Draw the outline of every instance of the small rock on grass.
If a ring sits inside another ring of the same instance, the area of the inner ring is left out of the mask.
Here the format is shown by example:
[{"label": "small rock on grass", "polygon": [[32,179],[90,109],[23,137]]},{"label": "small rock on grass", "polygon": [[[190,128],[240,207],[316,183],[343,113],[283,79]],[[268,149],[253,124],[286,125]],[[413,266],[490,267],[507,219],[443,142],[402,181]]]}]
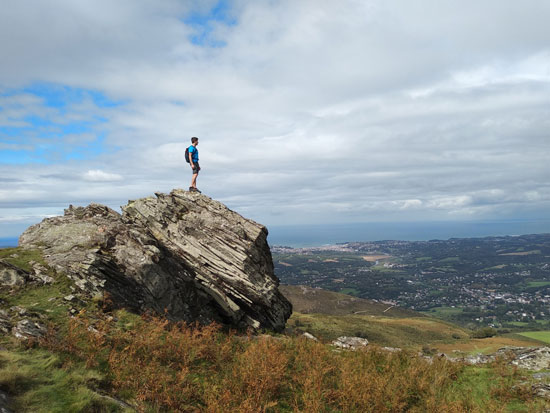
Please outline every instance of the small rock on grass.
[{"label": "small rock on grass", "polygon": [[368,340],[364,338],[357,337],[353,337],[341,336],[332,342],[332,345],[343,349],[356,350],[360,348],[364,347],[368,345]]}]

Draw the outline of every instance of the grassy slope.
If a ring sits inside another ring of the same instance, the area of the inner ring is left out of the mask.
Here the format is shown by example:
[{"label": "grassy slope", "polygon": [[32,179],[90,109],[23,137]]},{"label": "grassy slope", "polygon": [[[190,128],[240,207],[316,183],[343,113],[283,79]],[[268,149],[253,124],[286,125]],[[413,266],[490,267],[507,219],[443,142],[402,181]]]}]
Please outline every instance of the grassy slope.
[{"label": "grassy slope", "polygon": [[530,332],[524,332],[518,333],[518,335],[526,337],[530,339],[532,339],[537,340],[546,344],[550,344],[550,331],[532,331]]},{"label": "grassy slope", "polygon": [[283,294],[293,305],[293,311],[300,313],[317,313],[342,316],[343,315],[356,314],[382,316],[387,317],[421,317],[422,315],[414,311],[369,300],[359,298],[344,294],[321,289],[304,286],[285,285],[281,285],[280,289]]},{"label": "grassy slope", "polygon": [[308,331],[322,340],[329,341],[343,335],[365,337],[372,343],[382,346],[399,347],[417,350],[426,347],[451,354],[454,350],[466,353],[493,352],[505,346],[538,346],[544,343],[533,338],[512,335],[498,336],[485,339],[470,339],[471,331],[449,322],[410,310],[375,302],[325,290],[302,286],[294,286],[282,285],[281,290],[293,305],[293,314],[288,323],[289,330]]},{"label": "grassy slope", "polygon": [[[107,412],[124,410],[93,390],[104,378],[100,372],[86,369],[84,364],[68,360],[62,355],[57,355],[45,349],[35,348],[29,343],[22,343],[10,336],[0,335],[0,388],[12,395],[12,410],[20,412],[45,412],[96,411]],[[47,285],[36,285],[22,288],[0,289],[0,302],[5,310],[15,305],[24,308],[28,311],[22,318],[30,316],[35,319],[39,318],[43,324],[65,331],[71,304],[62,298],[71,293],[71,282],[67,277],[57,274],[49,268],[47,273],[55,279],[54,283]],[[47,267],[39,251],[28,251],[21,248],[0,248],[0,258],[28,271],[32,268],[29,262],[34,261]]]},{"label": "grassy slope", "polygon": [[70,367],[64,364],[63,357],[53,354],[47,350],[35,348],[26,349],[22,348],[0,349],[0,388],[15,396],[11,407],[18,412],[55,413],[91,411],[111,412],[124,411],[118,405],[102,396],[92,389],[104,380],[100,372],[85,368],[84,363],[71,363]]},{"label": "grassy slope", "polygon": [[324,340],[332,340],[341,335],[365,337],[372,343],[382,346],[396,347],[417,349],[427,345],[432,346],[439,342],[450,343],[461,339],[466,341],[470,335],[468,331],[448,323],[423,317],[415,318],[393,318],[359,315],[338,316],[322,314],[308,314],[294,313],[288,323],[292,327],[309,332]]},{"label": "grassy slope", "polygon": [[[0,388],[10,394],[15,411],[28,412],[102,411],[125,411],[94,389],[100,389],[130,401],[149,411],[171,411],[165,406],[175,406],[183,388],[202,406],[219,406],[210,411],[260,411],[260,406],[273,406],[264,411],[296,411],[294,405],[302,411],[331,411],[346,411],[350,398],[369,407],[385,399],[387,411],[395,411],[400,402],[424,412],[431,403],[451,407],[455,398],[461,407],[453,411],[494,411],[491,407],[508,405],[507,399],[495,396],[488,390],[500,388],[506,378],[493,369],[457,368],[441,365],[442,371],[419,359],[385,353],[366,355],[334,352],[321,345],[291,338],[269,341],[218,336],[185,331],[170,333],[175,347],[162,349],[167,332],[162,325],[144,324],[135,316],[122,311],[113,314],[115,322],[105,332],[106,346],[97,348],[92,345],[98,337],[85,323],[107,319],[93,303],[87,305],[82,327],[76,330],[67,329],[68,310],[73,306],[62,299],[71,291],[68,279],[51,271],[56,280],[51,286],[29,286],[20,289],[0,290],[3,307],[19,305],[41,315],[42,321],[57,327],[58,348],[26,347],[11,337],[0,336]],[[466,342],[467,331],[447,323],[421,316],[416,317],[414,312],[397,309],[384,312],[387,306],[362,300],[351,300],[351,310],[340,305],[349,298],[333,293],[316,292],[318,304],[334,314],[304,314],[296,312],[288,323],[291,327],[301,323],[322,337],[329,338],[339,335],[365,335],[375,344],[416,348],[427,343]],[[10,256],[14,264],[29,268],[27,260],[41,261],[39,254],[14,249],[0,251],[0,258]],[[514,397],[513,403],[519,403],[519,411],[531,411],[522,397]],[[173,389],[167,384],[146,392],[167,380],[183,382]],[[403,391],[391,409],[387,399]],[[474,386],[485,390],[474,396],[469,389]],[[437,377],[445,382],[444,389],[433,380]],[[297,309],[307,308],[307,300],[302,300]],[[145,383],[134,385],[134,379],[149,380]],[[366,391],[365,382],[378,386]],[[113,376],[119,381],[118,390],[114,389]],[[398,377],[407,377],[402,383],[395,382]],[[108,364],[119,360],[114,369]],[[464,338],[452,339],[453,334]],[[270,382],[273,388],[264,388]],[[182,353],[174,357],[173,351]]]}]

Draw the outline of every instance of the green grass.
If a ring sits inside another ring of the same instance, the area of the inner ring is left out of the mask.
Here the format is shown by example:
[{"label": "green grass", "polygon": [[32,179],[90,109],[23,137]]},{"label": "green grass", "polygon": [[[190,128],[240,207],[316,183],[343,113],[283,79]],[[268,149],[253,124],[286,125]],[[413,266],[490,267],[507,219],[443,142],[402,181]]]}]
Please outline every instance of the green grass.
[{"label": "green grass", "polygon": [[399,269],[393,268],[389,268],[385,267],[382,265],[375,265],[377,266],[372,266],[372,269],[377,271],[381,273],[394,274],[394,275],[401,274],[405,275],[408,274],[404,271]]},{"label": "green grass", "polygon": [[533,339],[538,340],[545,343],[550,344],[550,331],[533,331],[529,332],[520,332],[516,334],[529,338]]},{"label": "green grass", "polygon": [[516,321],[510,321],[505,323],[507,325],[512,325],[518,327],[525,327],[529,325],[530,324],[526,322]]},{"label": "green grass", "polygon": [[440,342],[451,343],[457,340],[453,336],[466,339],[469,335],[468,331],[440,320],[422,317],[416,318],[390,318],[360,315],[350,315],[340,316],[321,314],[303,314],[294,312],[288,323],[289,327],[306,331],[326,341],[330,341],[340,336],[357,336],[367,338],[371,343],[384,346],[418,349],[425,345]]},{"label": "green grass", "polygon": [[20,247],[10,248],[0,249],[0,258],[11,264],[23,269],[27,271],[31,271],[32,267],[29,263],[30,261],[34,261],[43,265],[45,264],[42,254],[39,250],[26,250]]},{"label": "green grass", "polygon": [[63,297],[71,293],[70,287],[71,282],[66,276],[59,276],[54,283],[47,285],[42,285],[37,288],[27,287],[18,289],[8,294],[6,293],[0,294],[1,298],[6,301],[8,307],[15,306],[19,306],[24,308],[31,312],[45,315],[47,320],[55,323],[65,319],[68,310],[71,304],[63,300]]},{"label": "green grass", "polygon": [[443,267],[434,267],[430,268],[430,271],[448,273],[454,273],[459,272],[454,268],[446,266],[441,266]]},{"label": "green grass", "polygon": [[[84,340],[81,348],[88,348],[89,354],[95,354],[104,359],[90,369],[83,364],[87,356],[65,353],[68,348],[65,326],[68,323],[68,308],[73,305],[65,302],[62,297],[70,293],[71,281],[63,275],[50,274],[57,278],[52,285],[42,286],[34,283],[18,289],[3,292],[1,296],[8,306],[18,305],[47,316],[47,321],[55,324],[60,347],[47,347],[56,353],[41,348],[25,348],[9,336],[0,338],[0,389],[9,393],[13,403],[12,409],[17,412],[120,412],[125,410],[93,389],[104,388],[106,392],[115,393],[112,377],[119,369],[110,370],[105,358],[114,347],[108,343],[96,353],[91,353],[90,339]],[[347,370],[344,372],[346,377],[355,373],[359,379],[365,371],[379,374],[371,377],[393,383],[399,376],[415,384],[415,379],[410,380],[407,372],[415,373],[415,369],[402,370],[411,364],[418,365],[417,374],[432,365],[418,362],[402,353],[374,353],[374,359],[379,361],[370,368],[355,370],[356,365],[362,361],[356,353],[339,353],[314,347],[322,344],[289,337],[271,341],[236,339],[224,347],[216,347],[217,341],[207,335],[201,343],[200,335],[189,334],[188,344],[201,344],[205,355],[212,358],[198,358],[196,363],[191,363],[190,386],[196,386],[198,392],[203,386],[212,386],[205,393],[225,389],[237,382],[236,391],[230,393],[246,395],[253,385],[265,383],[258,376],[271,373],[282,363],[287,363],[287,370],[275,383],[285,383],[291,375],[295,383],[275,398],[276,411],[291,411],[292,400],[301,392],[293,392],[304,376],[304,371],[310,371],[311,378],[328,366],[322,394],[336,394],[343,380],[331,386],[328,380],[349,358],[358,357],[356,362],[345,364]],[[306,330],[318,337],[329,341],[341,335],[365,336],[374,345],[419,349],[432,343],[456,343],[468,340],[468,331],[447,322],[419,315],[414,312],[339,294],[311,289],[306,295],[300,287],[296,287],[294,295],[301,298],[301,305],[328,307],[328,311],[357,311],[355,315],[301,314],[296,312],[289,321],[290,328]],[[529,411],[534,405],[516,396],[493,394],[508,376],[517,381],[518,378],[509,374],[499,375],[497,368],[464,367],[446,378],[448,385],[446,389],[434,385],[434,393],[441,397],[437,401],[455,400],[472,407],[467,411],[495,411],[494,407],[508,406],[510,411]],[[137,356],[144,350],[149,356],[160,350],[164,341],[145,335],[143,339],[150,348],[134,343],[147,322],[134,314],[123,310],[114,313],[114,324],[109,333],[130,340],[126,344],[135,346]],[[18,248],[0,251],[0,256],[20,267],[30,269],[29,259],[43,263],[40,251],[24,251]],[[171,348],[164,349],[169,363],[152,370],[161,377],[166,371],[173,371],[174,377],[186,370],[174,369]],[[83,316],[95,319],[98,302],[91,302]],[[416,400],[434,396],[428,393],[411,393],[411,399],[406,400],[413,407]],[[136,366],[139,373],[128,376],[128,381],[143,374],[137,357],[126,366]],[[462,310],[443,307],[435,310],[441,314],[453,314]],[[157,409],[153,401],[141,405],[146,411],[170,411]],[[119,397],[132,398],[132,390],[120,388]],[[250,371],[250,381],[239,387],[239,380]],[[178,395],[184,388],[181,385],[169,390]],[[166,329],[150,330],[165,338]],[[273,362],[271,368],[262,365],[270,356]],[[84,327],[81,333],[90,338],[90,330]],[[242,374],[230,375],[242,365]],[[183,360],[188,353],[183,351],[177,360]],[[361,380],[357,393],[368,380]],[[139,386],[138,391],[146,392],[147,386]],[[347,399],[351,393],[345,390],[343,400]],[[302,362],[291,364],[300,355]],[[166,383],[165,381],[151,380],[149,383]],[[235,408],[215,411],[241,411]],[[121,347],[121,356],[129,347]],[[311,370],[303,370],[311,362]],[[352,411],[352,410],[332,410],[332,411]]]},{"label": "green grass", "polygon": [[360,291],[354,288],[344,288],[340,290],[340,293],[350,295],[357,296],[360,292]]},{"label": "green grass", "polygon": [[123,411],[119,406],[105,399],[89,388],[102,382],[104,378],[99,372],[85,368],[83,363],[71,363],[70,367],[64,366],[64,362],[61,357],[41,349],[13,349],[0,351],[0,387],[11,395],[14,411],[42,413],[89,412],[118,412]]},{"label": "green grass", "polygon": [[428,316],[444,319],[452,319],[453,317],[463,313],[463,308],[459,307],[436,307],[426,311],[421,312]]},{"label": "green grass", "polygon": [[0,250],[0,258],[28,271],[32,271],[32,267],[28,262],[33,261],[40,263],[45,269],[45,273],[54,279],[53,283],[48,285],[36,284],[30,284],[5,290],[0,290],[0,298],[6,302],[6,307],[17,306],[23,307],[32,313],[36,313],[45,316],[46,321],[56,323],[65,319],[68,310],[71,304],[63,300],[63,297],[71,293],[71,289],[72,281],[64,275],[58,274],[47,266],[43,259],[41,252],[36,250],[24,250],[20,247]]},{"label": "green grass", "polygon": [[494,374],[489,368],[481,367],[471,367],[464,370],[463,373],[454,384],[452,391],[453,397],[460,400],[460,397],[466,390],[470,395],[476,405],[483,405],[487,398],[489,393],[491,378],[493,378]]},{"label": "green grass", "polygon": [[531,325],[533,325],[533,321],[537,324],[538,324],[542,325],[547,323],[549,321],[545,320],[534,320],[530,322],[517,321],[513,321],[505,322],[502,324],[509,325],[510,325],[518,327],[527,327]]},{"label": "green grass", "polygon": [[458,257],[449,257],[439,260],[440,263],[453,263],[460,262],[460,258]]},{"label": "green grass", "polygon": [[486,272],[498,270],[501,270],[509,266],[505,264],[501,264],[499,265],[493,266],[480,269],[479,271],[482,272]]},{"label": "green grass", "polygon": [[[528,413],[544,409],[545,403],[541,400],[530,405],[518,401],[513,399],[508,401],[505,405],[499,405],[494,403],[494,395],[502,392],[504,387],[513,388],[513,382],[518,380],[521,376],[510,367],[501,366],[499,370],[504,370],[501,374],[497,374],[497,368],[491,367],[484,367],[470,366],[465,368],[457,378],[449,392],[448,400],[459,400],[463,399],[467,393],[469,401],[469,406],[472,410],[493,411],[497,408],[506,407],[506,412],[523,412]],[[522,389],[518,387],[514,390],[521,394]]]},{"label": "green grass", "polygon": [[526,285],[527,288],[540,287],[550,286],[550,281],[530,281],[532,282],[528,282]]},{"label": "green grass", "polygon": [[300,313],[317,313],[331,315],[359,314],[364,315],[375,315],[389,317],[418,317],[422,315],[414,311],[382,303],[356,297],[349,295],[354,288],[343,288],[344,291],[348,290],[348,294],[303,286],[280,285],[279,288],[285,297],[292,303],[294,311]]}]

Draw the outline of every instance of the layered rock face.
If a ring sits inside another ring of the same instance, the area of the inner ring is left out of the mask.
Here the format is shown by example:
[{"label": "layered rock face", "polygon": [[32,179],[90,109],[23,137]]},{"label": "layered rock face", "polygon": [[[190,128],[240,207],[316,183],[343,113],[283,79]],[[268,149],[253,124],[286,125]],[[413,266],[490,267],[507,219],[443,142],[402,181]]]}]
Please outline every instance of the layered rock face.
[{"label": "layered rock face", "polygon": [[114,305],[140,311],[151,309],[174,320],[198,321],[204,325],[213,321],[239,328],[269,328],[280,332],[291,313],[291,305],[279,291],[268,244],[266,228],[233,212],[222,204],[204,195],[180,190],[174,190],[169,194],[158,193],[153,197],[130,201],[123,209],[122,215],[102,205],[92,204],[86,207],[68,208],[63,217],[48,218],[26,230],[18,241],[23,248],[41,248],[48,264],[69,276],[81,290],[92,295],[109,295]]}]

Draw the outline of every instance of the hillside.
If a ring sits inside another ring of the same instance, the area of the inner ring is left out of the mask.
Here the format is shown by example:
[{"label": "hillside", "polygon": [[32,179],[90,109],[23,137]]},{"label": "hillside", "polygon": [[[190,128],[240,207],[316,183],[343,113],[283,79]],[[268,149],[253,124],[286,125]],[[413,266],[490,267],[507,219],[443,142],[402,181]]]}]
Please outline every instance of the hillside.
[{"label": "hillside", "polygon": [[[203,327],[171,322],[163,318],[135,315],[125,310],[113,309],[105,301],[94,299],[87,301],[77,293],[72,279],[48,266],[39,251],[16,248],[0,250],[0,259],[28,273],[38,268],[47,284],[35,282],[0,287],[0,408],[4,412],[60,413],[71,412],[227,412],[247,413],[268,412],[432,412],[496,412],[501,411],[536,412],[548,407],[543,399],[531,397],[533,380],[529,374],[502,363],[485,367],[472,367],[437,357],[430,360],[409,351],[389,352],[371,344],[377,341],[373,333],[376,325],[392,344],[403,344],[399,340],[416,340],[419,345],[433,333],[427,332],[432,321],[427,317],[386,317],[359,315],[294,314],[289,325],[311,323],[312,331],[328,324],[339,330],[348,322],[352,332],[356,325],[369,326],[368,335],[371,343],[364,351],[336,351],[328,344],[290,335],[270,333],[263,335],[228,333],[215,324]],[[15,324],[13,329],[5,329],[6,322]]]},{"label": "hillside", "polygon": [[304,286],[281,285],[280,290],[291,303],[294,311],[287,323],[287,332],[308,332],[321,339],[328,342],[340,336],[356,336],[366,338],[373,344],[382,346],[395,347],[434,352],[439,351],[449,353],[458,352],[464,354],[476,352],[494,352],[503,347],[528,347],[544,345],[543,342],[512,334],[507,334],[481,339],[472,338],[473,331],[444,320],[427,316],[418,312],[326,290]]},{"label": "hillside", "polygon": [[390,317],[422,317],[423,315],[417,312],[399,307],[356,297],[323,289],[306,286],[288,285],[280,285],[279,289],[288,300],[292,303],[294,312],[305,313],[316,313],[341,316],[342,315],[357,314]]},{"label": "hillside", "polygon": [[[239,216],[203,196],[176,191],[169,194],[130,202],[123,217],[100,205],[67,209],[65,217],[50,218],[26,231],[18,248],[0,249],[0,411],[7,412],[189,412],[236,413],[279,412],[455,412],[540,411],[550,404],[533,394],[548,385],[524,367],[518,369],[507,359],[484,358],[482,366],[469,366],[464,360],[432,356],[438,345],[470,344],[470,331],[411,311],[331,292],[298,287],[282,288],[297,305],[289,321],[290,304],[279,290],[262,226]],[[370,343],[353,351],[342,350],[330,342],[340,335],[367,337]],[[537,369],[545,362],[550,350],[539,349]],[[316,335],[320,340],[306,339],[304,330]]]}]

